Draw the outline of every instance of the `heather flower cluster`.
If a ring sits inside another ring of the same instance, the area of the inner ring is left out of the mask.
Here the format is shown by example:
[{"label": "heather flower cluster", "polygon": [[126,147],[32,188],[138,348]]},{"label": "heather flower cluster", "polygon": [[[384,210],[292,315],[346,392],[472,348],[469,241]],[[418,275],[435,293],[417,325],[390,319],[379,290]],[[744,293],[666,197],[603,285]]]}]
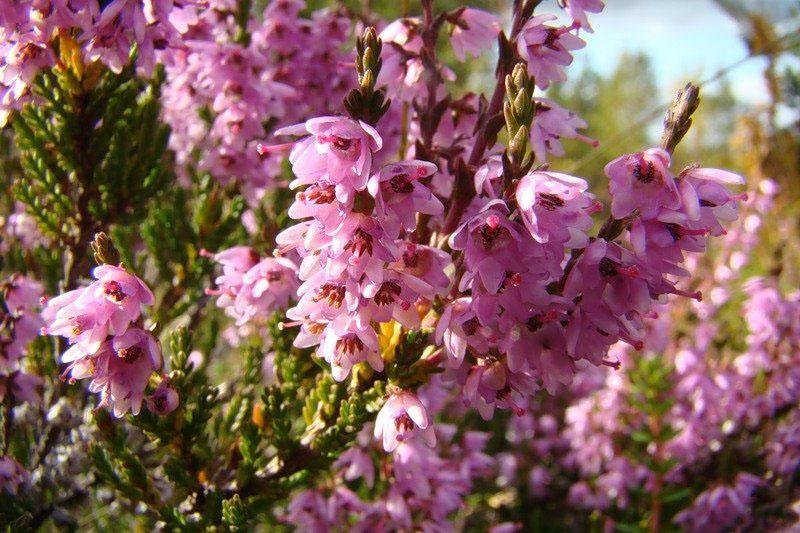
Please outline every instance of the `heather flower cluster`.
[{"label": "heather flower cluster", "polygon": [[[641,350],[646,319],[656,315],[654,304],[664,295],[673,294],[700,299],[700,295],[678,288],[672,277],[689,275],[682,266],[685,252],[704,251],[706,237],[723,234],[722,224],[735,220],[738,197],[729,191],[727,184],[743,182],[739,176],[716,169],[688,168],[676,177],[669,169],[671,154],[660,148],[620,157],[605,167],[610,180],[613,219],[630,225],[629,248],[609,239],[590,239],[588,233],[593,224],[590,214],[600,209],[583,179],[550,171],[534,171],[520,178],[512,197],[498,197],[503,186],[491,186],[491,179],[501,181],[501,171],[492,160],[483,171],[479,197],[473,201],[474,214],[450,237],[450,247],[464,252],[464,271],[458,288],[466,294],[447,307],[437,326],[437,341],[444,343],[454,378],[463,386],[465,399],[489,419],[496,406],[522,412],[524,397],[542,386],[552,393],[571,382],[578,361],[584,359],[596,365],[618,366],[619,361],[606,358],[610,346],[620,340]],[[563,268],[569,249],[581,249],[580,256],[574,253]]]},{"label": "heather flower cluster", "polygon": [[[69,378],[70,382],[90,378],[89,390],[100,395],[99,407],[108,407],[119,418],[129,411],[134,415],[139,413],[151,375],[162,368],[162,353],[157,339],[143,327],[141,311],[143,306],[154,304],[154,296],[148,287],[138,278],[123,267],[104,264],[93,269],[94,281],[88,286],[70,291],[48,300],[42,313],[45,323],[41,334],[65,337],[70,346],[60,357],[61,362],[67,364],[62,377]],[[161,389],[154,392],[153,404],[164,414],[177,406],[177,397]]]},{"label": "heather flower cluster", "polygon": [[35,402],[39,400],[39,390],[42,381],[40,377],[26,372],[24,362],[28,346],[38,335],[43,323],[39,311],[41,298],[43,291],[41,284],[33,279],[17,274],[15,274],[0,284],[0,293],[2,305],[0,309],[0,401],[7,401],[12,403]]},{"label": "heather flower cluster", "polygon": [[[28,277],[14,273],[10,278],[0,283],[0,403],[6,406],[22,405],[26,403],[39,404],[43,379],[26,368],[26,358],[29,346],[36,338],[43,323],[39,311],[43,289],[40,283]],[[14,457],[2,454],[0,458],[0,492],[17,494],[21,486],[27,483],[28,473]]]},{"label": "heather flower cluster", "polygon": [[[384,531],[416,528],[433,531],[452,529],[448,516],[460,507],[473,489],[475,483],[491,473],[495,461],[483,452],[489,434],[477,431],[469,431],[459,437],[455,425],[437,425],[441,443],[435,450],[417,440],[400,443],[392,456],[386,456],[369,445],[369,435],[360,435],[360,444],[341,455],[334,466],[335,487],[328,491],[316,489],[299,492],[291,501],[283,520],[299,529],[318,531],[334,530],[347,523],[356,523],[354,531]],[[390,469],[395,480],[385,488],[376,483],[375,470]],[[347,486],[357,486],[357,492]]]},{"label": "heather flower cluster", "polygon": [[0,220],[5,229],[2,236],[0,236],[0,252],[7,253],[10,249],[13,243],[19,243],[22,249],[27,250],[32,250],[39,246],[44,246],[48,244],[48,240],[42,233],[36,223],[35,218],[26,212],[23,206],[18,203],[14,205],[14,211],[5,218]]},{"label": "heather flower cluster", "polygon": [[238,246],[214,254],[205,251],[201,252],[222,266],[222,274],[215,279],[216,289],[206,289],[206,294],[217,296],[217,305],[224,310],[226,315],[234,319],[238,331],[234,333],[233,338],[241,337],[251,331],[253,323],[264,327],[264,321],[278,311],[285,310],[294,297],[299,286],[297,267],[294,262],[282,257],[275,258],[269,257],[262,258],[250,247]]},{"label": "heather flower cluster", "polygon": [[[279,255],[293,254],[300,259],[299,274],[303,282],[297,290],[298,303],[285,314],[302,327],[294,343],[300,348],[318,345],[317,356],[330,364],[334,380],[343,381],[357,364],[367,362],[377,373],[385,369],[379,348],[377,331],[381,324],[395,320],[409,330],[420,326],[420,308],[447,291],[449,280],[444,271],[450,260],[441,250],[400,239],[401,232],[412,232],[416,226],[415,214],[440,216],[444,206],[421,181],[437,171],[436,166],[424,161],[410,160],[376,168],[374,155],[382,148],[382,138],[371,125],[345,117],[332,116],[313,119],[297,126],[278,130],[278,134],[307,135],[295,143],[289,159],[295,176],[292,187],[306,186],[296,197],[288,212],[291,217],[306,220],[278,234]],[[417,427],[429,442],[435,441],[425,409],[412,393],[404,391],[390,398],[379,416],[377,435],[381,434],[387,451]]]},{"label": "heather flower cluster", "polygon": [[272,153],[258,152],[256,146],[279,126],[304,118],[321,110],[334,110],[339,106],[348,83],[347,55],[341,51],[350,31],[350,20],[331,10],[315,11],[308,20],[298,16],[305,5],[302,1],[285,0],[270,2],[259,22],[252,20],[245,26],[237,25],[237,4],[224,0],[212,0],[189,31],[181,47],[165,56],[167,82],[163,90],[163,118],[171,127],[170,146],[176,154],[178,175],[187,183],[195,172],[208,173],[222,184],[239,183],[249,204],[258,204],[265,191],[276,187],[285,152]]},{"label": "heather flower cluster", "polygon": [[[475,110],[466,101],[442,117],[432,137],[421,122],[412,154],[432,153],[432,162],[413,160],[379,166],[386,159],[380,130],[387,118],[374,126],[353,118],[327,115],[276,131],[276,135],[305,135],[291,145],[292,188],[302,188],[288,212],[294,219],[308,219],[277,235],[278,256],[296,260],[301,284],[287,317],[300,327],[296,347],[318,346],[316,355],[330,364],[334,379],[342,382],[356,365],[366,362],[376,373],[385,371],[378,339],[380,324],[395,320],[408,330],[415,330],[437,296],[444,305],[435,328],[434,343],[444,351],[445,380],[455,383],[464,400],[488,420],[497,407],[523,413],[526,397],[543,387],[552,393],[571,382],[579,361],[616,367],[621,363],[606,356],[619,339],[641,350],[647,318],[655,316],[654,304],[668,294],[701,298],[676,286],[675,276],[684,276],[684,252],[703,252],[706,237],[721,235],[722,225],[735,219],[738,197],[726,187],[743,181],[727,171],[691,167],[676,175],[670,170],[671,154],[662,147],[617,158],[606,167],[612,199],[610,224],[620,227],[614,236],[591,237],[592,215],[602,209],[584,179],[550,170],[532,170],[516,176],[506,166],[501,146],[491,149],[475,172],[471,203],[459,209],[448,188],[437,187],[437,181],[452,181],[457,161],[450,152],[478,150],[470,138]],[[387,83],[391,97],[412,102],[439,97],[445,86],[421,84],[414,73],[424,72],[430,19],[411,18],[393,22],[381,32],[385,52],[376,81],[402,79],[404,83]],[[533,82],[544,89],[552,81],[563,81],[561,71],[582,42],[574,33],[581,24],[558,28],[545,25],[555,17],[538,14],[520,27],[517,43]],[[536,157],[561,153],[561,137],[592,141],[577,132],[585,123],[548,100],[538,99],[524,89],[511,104],[530,114],[531,152]],[[408,435],[431,435],[430,421],[414,395],[401,387],[380,412],[376,432],[388,451]],[[498,30],[498,21],[486,12],[464,10],[442,15],[453,24],[451,41],[458,54],[480,52]],[[418,241],[419,235],[434,233],[444,238],[451,223],[456,223],[446,245],[461,257],[452,278],[449,253]],[[445,64],[435,65],[440,80],[451,77]],[[275,153],[287,145],[261,146],[260,153]],[[220,306],[228,307],[229,296],[222,296]]]},{"label": "heather flower cluster", "polygon": [[25,0],[5,3],[0,10],[0,123],[5,125],[11,113],[33,98],[33,83],[41,71],[55,67],[58,62],[99,62],[117,74],[130,62],[131,53],[135,47],[137,70],[147,77],[152,73],[160,53],[172,47],[180,47],[182,37],[197,20],[202,3],[194,0],[175,2],[168,0],[142,2],[126,0],[99,2],[95,0],[72,0],[68,2],[53,0]]}]

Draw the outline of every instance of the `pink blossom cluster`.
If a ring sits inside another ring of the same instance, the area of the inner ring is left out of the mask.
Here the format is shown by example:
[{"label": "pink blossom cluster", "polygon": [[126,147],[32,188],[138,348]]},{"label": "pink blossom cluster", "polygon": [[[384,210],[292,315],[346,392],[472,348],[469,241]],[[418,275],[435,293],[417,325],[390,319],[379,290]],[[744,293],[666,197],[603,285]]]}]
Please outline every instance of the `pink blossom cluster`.
[{"label": "pink blossom cluster", "polygon": [[704,491],[693,503],[691,507],[678,514],[675,521],[684,529],[688,531],[719,531],[752,524],[749,519],[750,508],[754,499],[754,491],[764,483],[758,476],[747,473],[738,473],[732,484],[721,484]]},{"label": "pink blossom cluster", "polygon": [[538,161],[547,162],[549,154],[555,157],[561,157],[565,155],[561,139],[575,139],[594,146],[598,145],[597,141],[577,131],[587,127],[586,121],[551,100],[544,98],[535,98],[536,105],[535,110],[535,115],[531,131],[531,145],[533,153]]},{"label": "pink blossom cluster", "polygon": [[[464,500],[472,491],[476,481],[492,474],[494,459],[483,452],[489,434],[470,430],[458,437],[455,425],[439,424],[437,430],[440,436],[439,446],[433,450],[416,439],[400,443],[393,455],[384,455],[370,446],[368,434],[362,434],[359,438],[360,445],[352,448],[340,456],[334,466],[334,485],[331,490],[313,489],[300,492],[293,497],[284,520],[297,528],[310,531],[329,531],[355,524],[354,531],[389,531],[398,530],[449,531],[453,529],[448,517],[464,505]],[[375,481],[376,470],[390,473],[390,483],[386,486]],[[359,487],[358,492],[350,489],[355,486]]]},{"label": "pink blossom cluster", "polygon": [[[385,44],[382,56],[384,64],[377,81],[378,86],[385,86],[390,97],[396,100],[409,103],[425,96],[428,90],[425,65],[422,55],[424,45],[421,33],[423,21],[418,17],[408,17],[391,22],[378,35]],[[496,37],[500,30],[500,19],[493,14],[480,10],[467,7],[458,9],[448,17],[452,29],[449,34],[450,44],[457,58],[462,62],[466,60],[467,56],[478,57],[492,46]],[[455,73],[444,64],[438,63],[436,67],[437,73],[443,80],[455,81]],[[437,97],[441,97],[445,87],[439,87]]]},{"label": "pink blossom cluster", "polygon": [[538,88],[547,89],[552,82],[562,83],[567,79],[565,68],[571,64],[573,60],[572,52],[585,47],[586,42],[576,35],[577,31],[580,27],[580,23],[576,21],[570,26],[554,26],[548,23],[556,21],[556,16],[552,14],[542,14],[533,17],[527,21],[520,34],[517,44],[519,54],[526,61],[529,73],[533,78]]},{"label": "pink blossom cluster", "polygon": [[382,148],[382,139],[374,128],[362,122],[342,117],[333,116],[311,119],[303,124],[280,130],[279,134],[306,135],[294,144],[290,158],[295,178],[290,187],[305,186],[289,209],[289,215],[296,219],[307,219],[278,234],[279,254],[295,253],[300,259],[299,276],[303,282],[297,291],[298,303],[286,313],[302,327],[294,343],[299,347],[318,346],[317,355],[329,363],[335,380],[344,380],[355,365],[366,361],[376,371],[383,371],[376,330],[378,324],[396,320],[410,330],[418,327],[421,319],[415,304],[443,294],[450,282],[443,272],[450,258],[441,250],[400,239],[400,233],[413,231],[416,226],[415,214],[440,215],[443,205],[421,181],[437,171],[434,164],[414,160],[375,167],[375,153]]},{"label": "pink blossom cluster", "polygon": [[[100,394],[99,407],[109,407],[117,418],[129,411],[138,415],[151,376],[162,368],[162,355],[160,345],[152,333],[143,328],[141,317],[141,306],[154,304],[154,296],[145,283],[122,267],[105,264],[95,268],[93,272],[94,282],[87,286],[70,291],[48,300],[42,313],[45,323],[42,334],[66,337],[70,346],[61,356],[61,362],[69,364],[62,375],[69,376],[70,382],[90,378],[89,391]],[[177,395],[170,392],[168,381],[162,377],[162,383],[148,402],[157,414],[166,414],[177,406]]]},{"label": "pink blossom cluster", "polygon": [[146,1],[116,0],[107,3],[94,0],[22,0],[4,3],[0,9],[0,125],[5,124],[11,112],[18,109],[32,98],[32,85],[40,70],[55,66],[57,62],[55,40],[62,36],[75,40],[83,53],[85,62],[99,61],[117,74],[128,63],[132,50],[135,46],[137,67],[142,74],[151,75],[160,51],[180,45],[181,37],[196,20],[202,2],[195,0],[176,2],[172,0],[150,0]]},{"label": "pink blossom cluster", "polygon": [[[707,236],[723,234],[721,224],[735,219],[738,197],[728,191],[726,184],[742,182],[740,177],[722,170],[689,168],[676,177],[669,171],[670,155],[662,149],[654,149],[621,157],[608,164],[613,218],[630,221],[630,247],[603,239],[590,239],[588,233],[593,223],[590,215],[599,208],[583,179],[550,171],[533,171],[519,180],[512,197],[501,195],[502,168],[491,160],[475,175],[480,195],[473,203],[473,212],[450,238],[450,248],[464,252],[464,272],[457,287],[464,295],[453,301],[441,316],[436,334],[449,356],[452,377],[463,387],[465,400],[477,407],[483,416],[488,418],[496,406],[522,412],[524,397],[542,386],[551,392],[571,381],[578,360],[615,366],[618,362],[605,359],[610,346],[619,340],[641,349],[646,318],[655,316],[654,304],[662,295],[675,294],[699,298],[699,294],[678,289],[671,277],[689,275],[681,266],[686,251],[702,252]],[[563,268],[570,248],[582,250],[576,261]]]},{"label": "pink blossom cluster", "polygon": [[0,217],[0,222],[3,226],[2,234],[0,232],[0,252],[7,253],[11,248],[12,244],[18,244],[24,250],[32,250],[39,246],[47,245],[49,241],[41,232],[34,217],[25,211],[24,206],[19,203],[15,203],[13,212],[3,219]]},{"label": "pink blossom cluster", "polygon": [[176,155],[177,169],[182,180],[188,181],[193,171],[207,172],[223,184],[234,182],[242,185],[244,195],[251,204],[257,204],[266,190],[276,187],[275,181],[280,175],[282,154],[256,152],[255,145],[273,132],[274,128],[339,106],[353,69],[347,67],[347,56],[341,49],[349,34],[350,20],[335,11],[327,10],[315,11],[308,20],[298,15],[306,4],[295,0],[270,2],[260,21],[252,19],[241,29],[236,23],[237,3],[226,0],[213,0],[188,33],[181,47],[164,56],[166,67],[166,83],[162,92],[163,118],[171,127],[170,146]]},{"label": "pink blossom cluster", "polygon": [[236,246],[214,254],[202,252],[222,266],[222,274],[215,279],[216,288],[205,290],[208,295],[217,296],[216,304],[225,310],[226,315],[234,319],[237,330],[231,338],[243,337],[253,328],[249,326],[263,326],[265,321],[275,313],[286,309],[294,298],[299,285],[297,267],[294,262],[284,257],[269,257],[261,258],[256,251],[249,247]]},{"label": "pink blossom cluster", "polygon": [[43,322],[39,312],[39,301],[43,293],[42,284],[26,276],[15,274],[0,284],[0,368],[0,402],[8,402],[13,405],[25,402],[37,402],[40,396],[38,390],[42,383],[41,377],[26,372],[23,362],[29,345],[38,335]]}]

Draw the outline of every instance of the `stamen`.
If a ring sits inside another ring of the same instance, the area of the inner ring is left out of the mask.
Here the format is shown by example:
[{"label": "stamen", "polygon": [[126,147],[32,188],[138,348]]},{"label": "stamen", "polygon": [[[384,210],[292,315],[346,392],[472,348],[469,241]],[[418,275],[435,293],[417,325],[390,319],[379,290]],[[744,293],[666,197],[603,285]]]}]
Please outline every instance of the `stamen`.
[{"label": "stamen", "polygon": [[288,143],[279,144],[273,145],[266,145],[259,143],[257,144],[256,149],[258,155],[263,156],[267,155],[271,153],[281,152],[290,150],[297,142],[290,142]]}]

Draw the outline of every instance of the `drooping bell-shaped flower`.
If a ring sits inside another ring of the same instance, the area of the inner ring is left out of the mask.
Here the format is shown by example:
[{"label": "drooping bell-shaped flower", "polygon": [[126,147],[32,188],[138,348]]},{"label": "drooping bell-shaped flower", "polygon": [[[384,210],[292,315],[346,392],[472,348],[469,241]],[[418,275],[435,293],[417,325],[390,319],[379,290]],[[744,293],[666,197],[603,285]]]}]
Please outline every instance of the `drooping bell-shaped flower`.
[{"label": "drooping bell-shaped flower", "polygon": [[381,442],[385,451],[390,452],[394,451],[400,443],[420,435],[428,446],[436,445],[436,436],[432,423],[425,407],[416,395],[409,391],[401,391],[390,396],[379,412],[375,422],[374,436]]}]

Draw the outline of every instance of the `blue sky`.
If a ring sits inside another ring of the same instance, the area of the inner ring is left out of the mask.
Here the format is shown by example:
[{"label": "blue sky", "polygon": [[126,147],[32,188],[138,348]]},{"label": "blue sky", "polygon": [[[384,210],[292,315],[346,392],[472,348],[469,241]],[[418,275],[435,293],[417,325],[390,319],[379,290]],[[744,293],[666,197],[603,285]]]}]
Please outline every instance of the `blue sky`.
[{"label": "blue sky", "polygon": [[[607,0],[604,12],[591,18],[595,34],[583,33],[588,46],[575,54],[574,68],[580,70],[587,62],[602,74],[614,69],[620,55],[625,52],[642,51],[652,58],[662,98],[669,99],[675,88],[689,80],[700,80],[745,56],[747,51],[736,22],[711,0]],[[765,61],[760,58],[754,58],[737,68],[728,75],[736,95],[744,101],[757,103],[764,102],[764,84],[761,73]],[[712,84],[706,90],[713,90]]]}]

